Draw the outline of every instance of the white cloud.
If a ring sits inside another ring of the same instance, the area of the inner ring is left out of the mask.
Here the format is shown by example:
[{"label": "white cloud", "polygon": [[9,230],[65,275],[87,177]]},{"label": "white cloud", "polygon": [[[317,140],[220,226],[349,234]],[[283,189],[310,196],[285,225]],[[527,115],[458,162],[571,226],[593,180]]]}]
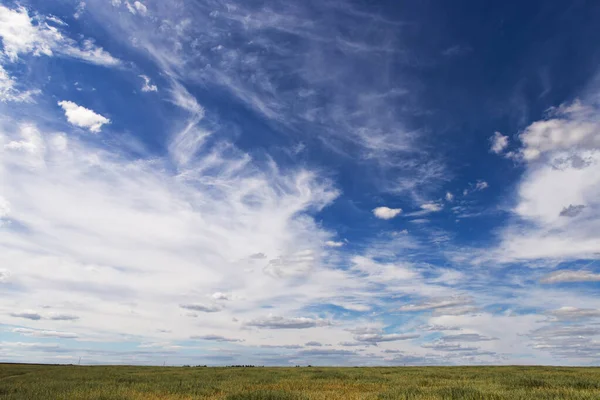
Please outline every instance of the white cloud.
[{"label": "white cloud", "polygon": [[78,335],[74,333],[69,332],[65,332],[44,330],[36,330],[25,328],[16,328],[11,331],[14,333],[22,334],[22,335],[34,337],[49,338],[55,338],[74,339],[78,337]]},{"label": "white cloud", "polygon": [[75,321],[79,320],[79,316],[72,314],[67,313],[51,312],[49,314],[47,318],[51,320],[58,321]]},{"label": "white cloud", "polygon": [[107,66],[118,66],[121,62],[96,45],[90,40],[86,40],[80,45],[75,41],[63,35],[57,27],[48,24],[45,17],[35,15],[30,17],[28,10],[23,6],[12,9],[0,4],[0,36],[2,40],[4,53],[12,62],[17,61],[20,55],[30,53],[36,56],[44,55],[49,56],[56,54],[72,57],[96,64]]},{"label": "white cloud", "polygon": [[147,12],[147,8],[144,4],[139,1],[135,1],[134,4],[135,9],[142,14],[146,14]]},{"label": "white cloud", "polygon": [[482,180],[478,180],[474,183],[476,184],[470,183],[469,184],[469,188],[467,188],[463,190],[463,196],[467,196],[469,194],[473,192],[481,191],[486,189],[490,186],[489,185],[486,181]]},{"label": "white cloud", "polygon": [[77,6],[76,9],[76,11],[73,16],[75,19],[79,19],[85,10],[86,6],[86,4],[84,1],[80,1]]},{"label": "white cloud", "polygon": [[220,292],[214,292],[211,297],[215,300],[230,300],[230,296],[228,294]]},{"label": "white cloud", "polygon": [[17,312],[13,312],[9,315],[16,318],[20,318],[34,320],[38,320],[42,319],[42,316],[37,312],[33,310],[23,310],[25,311]]},{"label": "white cloud", "polygon": [[34,102],[33,96],[40,94],[42,92],[39,90],[35,90],[19,91],[16,87],[16,82],[0,64],[0,102],[17,102],[30,103]]},{"label": "white cloud", "polygon": [[392,209],[394,208],[389,208],[384,206],[382,207],[378,207],[374,209],[373,208],[373,213],[377,218],[387,220],[391,219],[399,215],[402,211],[402,209],[398,208]]},{"label": "white cloud", "polygon": [[485,181],[480,180],[476,182],[474,190],[476,191],[480,191],[485,189],[489,187],[489,184]]},{"label": "white cloud", "polygon": [[526,170],[516,192],[513,223],[507,226],[501,234],[502,240],[497,250],[488,254],[497,260],[508,261],[531,259],[595,259],[600,251],[600,216],[596,211],[600,205],[600,130],[600,124],[596,107],[577,101],[569,105],[563,105],[550,111],[549,118],[530,124],[520,136],[522,147],[519,151]]},{"label": "white cloud", "polygon": [[302,317],[285,317],[270,315],[267,317],[254,319],[246,323],[246,326],[269,329],[303,329],[327,326],[331,325],[331,322],[327,320]]},{"label": "white cloud", "polygon": [[600,309],[585,309],[573,307],[562,307],[555,310],[550,311],[548,314],[553,316],[560,320],[577,320],[582,319],[595,318],[600,317]]},{"label": "white cloud", "polygon": [[169,91],[171,96],[170,100],[174,104],[189,112],[193,116],[201,119],[204,117],[205,111],[203,107],[199,104],[195,97],[190,94],[184,86],[177,82],[173,82],[172,87]]},{"label": "white cloud", "polygon": [[454,199],[454,194],[450,193],[452,192],[447,192],[445,196],[445,199],[450,202],[452,202]]},{"label": "white cloud", "polygon": [[49,21],[61,26],[67,26],[69,25],[59,18],[53,15],[48,15],[50,16],[46,16],[44,20]]},{"label": "white cloud", "polygon": [[[12,297],[13,301],[0,306],[0,323],[15,324],[14,317],[34,320],[40,330],[59,331],[67,323],[81,336],[120,339],[123,334],[138,335],[151,343],[160,328],[171,332],[159,334],[172,339],[184,340],[190,336],[217,335],[228,338],[247,321],[256,325],[296,327],[314,325],[305,340],[326,341],[325,329],[342,330],[319,318],[264,318],[264,306],[271,305],[274,315],[295,315],[301,308],[330,297],[337,298],[340,292],[351,292],[360,284],[350,274],[328,268],[322,258],[327,254],[322,245],[332,236],[311,215],[332,202],[338,194],[330,182],[313,172],[301,169],[281,171],[270,166],[264,168],[233,147],[217,146],[207,148],[185,167],[174,172],[170,159],[129,159],[114,148],[106,149],[92,137],[41,131],[31,124],[20,127],[12,122],[0,128],[0,194],[11,206],[10,216],[17,228],[25,225],[28,229],[1,229],[0,265],[11,265],[10,280],[32,295]],[[241,331],[240,338],[250,345],[289,343],[285,328],[275,342],[253,337],[250,331]],[[19,312],[14,309],[34,309],[41,304],[48,306],[53,313]],[[226,303],[210,296],[217,293],[235,293]],[[186,317],[187,311],[198,314],[197,319]],[[206,320],[203,311],[214,311]]]},{"label": "white cloud", "polygon": [[557,271],[547,275],[540,280],[541,283],[551,284],[555,283],[574,282],[595,282],[600,281],[600,274],[593,273],[589,271],[579,271],[566,270],[562,271]]},{"label": "white cloud", "polygon": [[195,340],[204,340],[208,341],[225,342],[243,342],[243,340],[239,339],[228,338],[220,335],[201,335],[197,336],[191,336],[190,339]]},{"label": "white cloud", "polygon": [[33,25],[26,8],[22,6],[14,10],[0,4],[0,36],[3,42],[4,52],[11,60],[16,61],[20,53],[32,53],[35,55],[45,54],[46,55],[52,55],[52,48],[61,35],[54,27],[46,27],[37,25]]},{"label": "white cloud", "polygon": [[10,212],[10,204],[6,199],[1,196],[0,197],[0,219],[8,216]]},{"label": "white cloud", "polygon": [[375,344],[383,342],[401,341],[406,340],[417,338],[421,335],[417,334],[392,334],[370,333],[366,333],[364,334],[359,334],[354,336],[354,340],[358,342],[364,343]]},{"label": "white cloud", "polygon": [[[7,283],[10,277],[10,273],[8,270],[4,269],[0,269],[0,283]],[[0,220],[0,224],[1,226],[1,222]]]},{"label": "white cloud", "polygon": [[153,84],[151,84],[151,80],[148,76],[144,75],[139,75],[139,77],[143,79],[144,83],[142,87],[142,92],[157,92],[158,90],[157,86]]},{"label": "white cloud", "polygon": [[[295,142],[306,142],[306,135],[318,134],[322,143],[335,150],[359,158],[393,173],[393,179],[374,181],[378,185],[395,192],[407,192],[415,196],[433,182],[446,180],[448,169],[431,153],[426,156],[416,148],[421,131],[409,129],[404,124],[405,108],[396,102],[406,98],[407,90],[402,86],[390,87],[389,81],[374,68],[369,76],[375,77],[372,84],[353,79],[357,70],[372,69],[369,55],[376,54],[391,57],[398,49],[386,39],[374,39],[367,28],[377,17],[367,13],[352,13],[353,17],[365,24],[356,23],[360,32],[350,36],[329,19],[339,12],[338,7],[328,2],[319,3],[320,15],[329,16],[317,21],[311,15],[314,10],[303,2],[276,9],[263,8],[236,0],[217,10],[202,10],[191,2],[182,2],[175,8],[160,2],[152,2],[161,18],[114,18],[114,10],[106,11],[97,0],[97,11],[104,16],[107,28],[117,40],[146,56],[150,56],[165,74],[212,87],[232,97],[266,120],[287,127],[288,131],[301,135]],[[283,36],[294,37],[302,51],[289,52]],[[132,0],[115,2],[127,7],[130,12],[139,14]],[[290,84],[281,86],[281,76],[288,75],[298,77]],[[253,43],[254,49],[239,46],[234,38]],[[327,97],[323,103],[315,104],[316,95]],[[136,35],[122,35],[123,31],[134,31]],[[268,32],[285,32],[284,36],[274,35]],[[281,67],[277,73],[272,67],[274,63]],[[390,100],[399,105],[390,110]],[[269,57],[256,57],[261,52]],[[345,142],[350,146],[338,146]]]},{"label": "white cloud", "polygon": [[472,299],[465,297],[456,297],[452,298],[432,299],[420,303],[414,304],[405,305],[398,308],[398,311],[407,312],[411,312],[429,310],[443,309],[456,307],[460,307],[472,304]]},{"label": "white cloud", "polygon": [[180,304],[181,308],[189,310],[194,311],[209,313],[218,312],[222,310],[222,307],[216,304],[206,304],[196,303],[193,303],[189,304]]},{"label": "white cloud", "polygon": [[597,111],[594,107],[583,104],[581,101],[577,100],[570,104],[564,104],[557,108],[551,110],[551,118],[531,123],[519,137],[523,145],[521,152],[524,159],[529,161],[537,159],[543,155],[552,152],[566,150],[600,148],[600,124],[597,117]]},{"label": "white cloud", "polygon": [[94,41],[87,39],[83,41],[81,46],[76,46],[73,42],[69,45],[61,45],[57,50],[60,54],[64,55],[94,64],[106,66],[117,66],[121,64],[121,61],[112,56],[102,48],[95,45]]},{"label": "white cloud", "polygon": [[491,146],[491,151],[494,153],[499,154],[503,152],[509,144],[509,140],[508,136],[506,136],[499,132],[495,132],[493,136],[490,138]]},{"label": "white cloud", "polygon": [[333,241],[329,240],[331,241],[326,241],[325,244],[326,246],[336,248],[343,247],[345,244],[345,242],[341,241]]},{"label": "white cloud", "polygon": [[[11,206],[11,226],[0,231],[0,265],[11,265],[9,284],[26,292],[9,291],[0,309],[0,323],[26,322],[46,332],[74,331],[82,338],[109,341],[137,338],[153,350],[172,349],[171,342],[193,338],[214,343],[200,343],[205,351],[226,355],[233,348],[246,348],[231,359],[242,359],[256,348],[293,349],[306,342],[321,343],[324,351],[299,353],[295,357],[344,357],[343,362],[353,363],[359,353],[340,349],[337,343],[355,341],[372,354],[359,361],[376,362],[385,350],[393,350],[401,339],[403,352],[423,357],[434,349],[421,349],[414,333],[390,333],[382,318],[398,299],[416,299],[405,329],[409,332],[430,317],[449,329],[466,328],[459,340],[482,342],[482,348],[470,350],[451,337],[452,346],[438,351],[468,353],[478,361],[513,344],[522,358],[531,356],[530,348],[518,344],[532,325],[539,315],[500,318],[481,312],[474,304],[504,303],[504,289],[498,285],[492,293],[485,291],[476,300],[452,301],[457,293],[482,291],[479,279],[486,269],[458,277],[429,265],[406,263],[403,259],[417,260],[424,249],[417,236],[431,227],[414,225],[414,235],[379,236],[352,260],[344,252],[327,249],[335,234],[324,229],[313,213],[332,203],[338,194],[329,181],[315,172],[263,163],[221,139],[222,130],[212,132],[211,118],[186,89],[175,82],[167,92],[172,102],[189,113],[184,120],[175,120],[163,137],[169,146],[169,153],[134,159],[103,137],[51,132],[47,114],[27,139],[17,124],[0,121],[0,193]],[[354,93],[355,87],[327,104],[326,109],[308,110],[299,98],[297,106],[318,124],[333,132],[348,126],[348,139],[365,157],[384,164],[396,159],[376,156],[404,150],[406,135],[387,134],[401,129],[401,123],[383,106],[400,93],[377,90],[358,102],[346,93]],[[276,122],[288,123],[288,98],[297,99],[295,90],[283,95],[267,68],[249,54],[224,42],[208,72],[196,70],[195,84],[212,83]],[[206,64],[202,53],[212,39],[201,33],[214,31],[218,42],[228,39],[206,19],[217,18],[190,13],[185,1],[177,12],[204,23],[186,25],[169,13],[169,6],[157,1],[152,5],[166,10],[161,38],[174,48],[172,61],[160,76],[187,76],[187,67]],[[222,9],[226,22],[243,24],[258,46],[274,53],[287,50],[261,32],[291,27],[304,34],[320,21],[301,18],[302,26],[285,10],[253,10],[239,1],[239,12]],[[108,31],[135,32],[136,46],[157,58],[167,57],[162,42],[147,39],[151,19],[134,18],[126,12],[113,20],[98,12]],[[328,66],[313,75],[308,67],[318,66],[311,61],[297,63],[303,85],[317,87],[339,71],[344,82],[345,66]],[[578,220],[594,210],[590,202],[565,202],[555,212],[564,220]],[[13,320],[11,311],[43,306],[58,313],[41,312],[39,321]],[[355,319],[337,319],[317,307],[330,304],[362,313]],[[362,323],[376,324],[376,330],[360,333],[344,329]],[[111,10],[106,1],[88,0],[90,15],[102,7]],[[500,336],[492,330],[507,330],[507,340],[490,341],[477,339]],[[114,354],[94,360],[128,360]],[[194,348],[181,357],[198,358]],[[200,38],[193,52],[189,37]],[[186,311],[196,312],[197,319],[186,318]],[[135,362],[152,362],[141,354]],[[345,45],[348,51],[357,51],[358,47]],[[416,205],[432,198],[421,197]]]},{"label": "white cloud", "polygon": [[384,282],[391,283],[395,281],[412,280],[418,277],[418,275],[409,265],[405,265],[401,263],[379,263],[370,258],[363,256],[355,256],[351,258],[352,266],[352,271],[367,275],[369,280],[373,282],[386,283]]},{"label": "white cloud", "polygon": [[103,125],[111,123],[109,119],[73,102],[64,100],[58,102],[58,105],[62,107],[69,123],[82,128],[85,128],[94,133],[100,132]]},{"label": "white cloud", "polygon": [[423,210],[429,212],[438,212],[442,210],[443,209],[442,205],[441,205],[437,203],[425,203],[427,204],[423,204],[419,207]]},{"label": "white cloud", "polygon": [[[144,4],[139,1],[133,1],[135,2],[131,3],[128,1],[125,2],[126,6],[129,12],[135,15],[136,14],[146,15],[147,13],[147,8]],[[118,3],[113,2],[113,5],[120,5],[121,1],[118,1]]]},{"label": "white cloud", "polygon": [[489,337],[475,333],[463,333],[459,334],[445,335],[438,339],[442,342],[474,342],[489,341],[498,340],[498,338]]}]

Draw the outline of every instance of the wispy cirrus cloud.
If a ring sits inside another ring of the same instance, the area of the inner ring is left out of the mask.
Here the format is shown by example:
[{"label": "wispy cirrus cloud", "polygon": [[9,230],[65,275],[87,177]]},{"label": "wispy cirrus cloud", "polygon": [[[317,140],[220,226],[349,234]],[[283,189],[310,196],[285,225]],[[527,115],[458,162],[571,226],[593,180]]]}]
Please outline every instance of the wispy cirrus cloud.
[{"label": "wispy cirrus cloud", "polygon": [[600,281],[600,274],[594,273],[590,271],[580,270],[565,270],[561,271],[556,271],[549,274],[543,277],[540,280],[541,283],[550,284],[570,282],[595,282]]},{"label": "wispy cirrus cloud", "polygon": [[45,338],[75,339],[79,336],[75,333],[54,331],[42,330],[36,330],[24,328],[16,328],[12,330],[13,333],[17,333],[26,336]]},{"label": "wispy cirrus cloud", "polygon": [[[134,50],[150,56],[162,71],[186,85],[200,85],[229,99],[232,103],[247,109],[259,116],[286,140],[316,141],[340,155],[354,157],[380,170],[379,176],[402,177],[393,181],[379,178],[373,181],[387,190],[408,192],[419,198],[421,192],[446,179],[449,173],[442,162],[420,145],[422,131],[406,127],[405,120],[411,117],[416,106],[409,95],[411,78],[402,79],[403,67],[392,70],[376,67],[390,62],[409,66],[414,60],[402,44],[402,23],[388,24],[375,29],[367,28],[374,21],[379,21],[381,16],[361,9],[349,2],[343,4],[325,3],[311,6],[274,1],[267,7],[237,1],[227,5],[208,2],[183,2],[176,8],[160,3],[146,5],[149,14],[162,15],[170,22],[158,25],[158,21],[123,15],[118,19],[113,18],[114,10],[99,1],[89,1],[88,8],[93,9],[95,18],[114,22],[109,28],[113,36]],[[349,23],[358,28],[350,35],[342,26]],[[134,42],[122,33],[136,31]],[[407,83],[390,87],[390,81]],[[373,57],[380,59],[380,63],[372,64]]]},{"label": "wispy cirrus cloud", "polygon": [[[85,6],[44,4],[43,10],[60,9],[61,19],[34,11],[34,0],[25,7],[0,6],[2,50],[0,84],[0,282],[5,299],[0,306],[0,323],[7,325],[7,360],[57,361],[52,357],[93,357],[95,362],[157,363],[157,356],[188,364],[200,358],[212,363],[314,364],[419,364],[555,362],[555,357],[581,364],[597,353],[597,332],[592,328],[600,305],[593,295],[594,270],[569,261],[596,257],[596,104],[588,98],[554,108],[519,132],[479,136],[475,142],[453,134],[455,123],[439,105],[422,109],[421,97],[426,91],[447,104],[443,88],[424,86],[423,76],[435,76],[436,63],[460,62],[454,41],[430,50],[409,46],[422,21],[402,22],[402,16],[352,2],[291,3],[275,0],[264,3],[195,1],[163,2],[86,0]],[[475,151],[519,167],[510,173],[490,168],[483,177],[472,154],[457,157],[448,141]],[[15,342],[10,335],[42,338],[53,345]],[[41,91],[28,78],[50,75]],[[94,348],[73,347],[68,339],[94,342]],[[506,189],[509,179],[518,179],[514,199]],[[496,205],[500,191],[510,206]],[[512,215],[500,222],[495,213]]]}]

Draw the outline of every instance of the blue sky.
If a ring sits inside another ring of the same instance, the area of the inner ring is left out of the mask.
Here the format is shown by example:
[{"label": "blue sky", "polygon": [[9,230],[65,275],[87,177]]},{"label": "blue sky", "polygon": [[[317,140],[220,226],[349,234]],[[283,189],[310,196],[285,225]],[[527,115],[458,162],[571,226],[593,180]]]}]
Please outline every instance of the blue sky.
[{"label": "blue sky", "polygon": [[372,365],[533,364],[591,365],[600,355],[600,127],[599,34],[600,5],[592,1],[416,2],[151,0],[0,1],[0,361],[147,364]]}]

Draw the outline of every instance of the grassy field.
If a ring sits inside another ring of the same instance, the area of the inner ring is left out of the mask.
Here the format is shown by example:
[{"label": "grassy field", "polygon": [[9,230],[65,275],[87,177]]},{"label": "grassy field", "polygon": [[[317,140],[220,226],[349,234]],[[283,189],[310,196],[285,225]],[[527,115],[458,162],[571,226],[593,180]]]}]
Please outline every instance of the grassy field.
[{"label": "grassy field", "polygon": [[352,399],[595,399],[600,399],[600,368],[504,367],[413,367],[381,368],[204,368],[106,366],[53,366],[0,364],[0,399],[13,400],[87,399],[104,400],[141,399],[147,400],[160,399],[178,400],[197,399],[255,400]]}]

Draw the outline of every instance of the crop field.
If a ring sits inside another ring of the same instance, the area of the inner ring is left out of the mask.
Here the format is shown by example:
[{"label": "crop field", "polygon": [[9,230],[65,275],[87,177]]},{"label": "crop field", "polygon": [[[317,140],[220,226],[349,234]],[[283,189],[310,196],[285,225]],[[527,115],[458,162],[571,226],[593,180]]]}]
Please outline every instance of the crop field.
[{"label": "crop field", "polygon": [[524,367],[414,367],[334,368],[307,367],[299,368],[261,368],[149,367],[115,366],[56,366],[0,364],[0,399],[13,400],[85,399],[106,400],[142,399],[147,400],[159,399],[172,400],[206,399],[246,400],[361,399],[522,399],[600,399],[600,368]]}]

